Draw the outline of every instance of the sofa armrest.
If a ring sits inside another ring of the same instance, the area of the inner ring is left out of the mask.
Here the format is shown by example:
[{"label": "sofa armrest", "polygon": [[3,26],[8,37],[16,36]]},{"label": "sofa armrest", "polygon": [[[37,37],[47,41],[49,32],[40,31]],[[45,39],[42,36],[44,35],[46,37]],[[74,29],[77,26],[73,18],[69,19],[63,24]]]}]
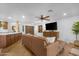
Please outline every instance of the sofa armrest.
[{"label": "sofa armrest", "polygon": [[51,44],[46,47],[47,51],[47,55],[50,56],[55,56],[59,54],[59,53],[63,51],[65,43],[62,41],[63,42],[57,41]]}]

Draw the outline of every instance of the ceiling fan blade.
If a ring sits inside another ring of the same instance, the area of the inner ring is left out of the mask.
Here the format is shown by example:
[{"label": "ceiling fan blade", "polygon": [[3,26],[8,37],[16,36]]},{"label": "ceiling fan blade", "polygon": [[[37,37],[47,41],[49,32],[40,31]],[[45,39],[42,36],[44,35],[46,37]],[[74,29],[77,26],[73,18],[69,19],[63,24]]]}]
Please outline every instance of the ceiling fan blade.
[{"label": "ceiling fan blade", "polygon": [[44,18],[49,18],[49,16],[45,16]]},{"label": "ceiling fan blade", "polygon": [[49,17],[50,16],[46,16],[42,15],[39,17],[35,17],[41,20],[50,20]]}]

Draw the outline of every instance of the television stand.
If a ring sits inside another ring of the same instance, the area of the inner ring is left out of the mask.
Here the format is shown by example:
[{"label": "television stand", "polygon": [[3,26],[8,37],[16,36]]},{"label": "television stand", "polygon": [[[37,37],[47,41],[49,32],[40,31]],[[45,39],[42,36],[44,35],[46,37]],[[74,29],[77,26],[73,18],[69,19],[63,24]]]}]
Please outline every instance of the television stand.
[{"label": "television stand", "polygon": [[59,32],[57,31],[44,31],[43,34],[44,37],[56,37],[56,41],[59,37]]}]

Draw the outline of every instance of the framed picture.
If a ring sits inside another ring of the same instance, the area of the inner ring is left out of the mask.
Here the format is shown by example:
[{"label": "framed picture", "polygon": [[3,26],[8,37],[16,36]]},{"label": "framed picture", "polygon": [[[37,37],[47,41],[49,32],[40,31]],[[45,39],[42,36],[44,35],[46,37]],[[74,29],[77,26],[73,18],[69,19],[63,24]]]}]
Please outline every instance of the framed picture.
[{"label": "framed picture", "polygon": [[8,29],[8,22],[4,21],[0,21],[0,29],[2,27],[4,29]]},{"label": "framed picture", "polygon": [[3,20],[2,25],[3,29],[8,29],[8,22],[4,21]]},{"label": "framed picture", "polygon": [[39,33],[43,32],[43,28],[42,25],[39,25],[38,28],[38,32],[41,32]]}]

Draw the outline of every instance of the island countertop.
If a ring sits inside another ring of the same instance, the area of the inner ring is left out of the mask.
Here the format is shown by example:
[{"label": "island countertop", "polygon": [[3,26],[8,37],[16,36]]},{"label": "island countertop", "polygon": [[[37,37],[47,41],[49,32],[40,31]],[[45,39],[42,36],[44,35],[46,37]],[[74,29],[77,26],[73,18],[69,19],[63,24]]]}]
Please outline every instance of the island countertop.
[{"label": "island countertop", "polygon": [[0,32],[0,35],[6,35],[15,34],[22,33],[20,32],[15,33],[13,32]]},{"label": "island countertop", "polygon": [[21,39],[22,35],[22,33],[20,32],[15,33],[11,32],[12,33],[6,32],[8,33],[4,32],[0,32],[0,48],[5,48],[11,45]]}]

